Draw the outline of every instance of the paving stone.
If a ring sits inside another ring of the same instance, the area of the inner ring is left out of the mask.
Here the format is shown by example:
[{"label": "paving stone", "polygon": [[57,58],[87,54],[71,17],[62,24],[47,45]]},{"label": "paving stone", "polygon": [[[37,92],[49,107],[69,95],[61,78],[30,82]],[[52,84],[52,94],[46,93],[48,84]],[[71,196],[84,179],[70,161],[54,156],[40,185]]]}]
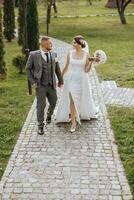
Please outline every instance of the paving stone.
[{"label": "paving stone", "polygon": [[107,105],[111,105],[123,107],[132,107],[133,109],[134,105],[134,89],[130,88],[121,88],[119,87],[115,88],[109,87],[109,83],[108,86],[106,86],[107,82],[107,80],[105,84],[103,82],[102,87],[102,91],[104,99],[104,101],[106,104]]}]

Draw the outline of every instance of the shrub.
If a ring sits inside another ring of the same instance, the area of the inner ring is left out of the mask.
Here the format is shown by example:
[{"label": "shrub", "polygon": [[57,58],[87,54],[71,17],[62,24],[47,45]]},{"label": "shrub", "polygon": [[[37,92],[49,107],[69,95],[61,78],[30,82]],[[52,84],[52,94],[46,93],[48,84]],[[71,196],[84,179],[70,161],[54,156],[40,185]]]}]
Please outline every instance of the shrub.
[{"label": "shrub", "polygon": [[24,55],[18,54],[17,56],[13,58],[12,62],[14,66],[18,68],[19,72],[19,74],[23,74],[23,71],[25,67],[26,63],[26,59]]}]

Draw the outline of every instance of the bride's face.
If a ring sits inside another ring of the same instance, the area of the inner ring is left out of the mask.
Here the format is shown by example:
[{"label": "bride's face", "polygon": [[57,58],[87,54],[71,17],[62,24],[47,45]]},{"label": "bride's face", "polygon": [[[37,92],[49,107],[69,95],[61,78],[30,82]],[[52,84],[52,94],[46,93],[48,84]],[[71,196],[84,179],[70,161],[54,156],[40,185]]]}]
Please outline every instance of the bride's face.
[{"label": "bride's face", "polygon": [[82,46],[80,45],[74,40],[73,39],[72,44],[74,49],[80,48]]}]

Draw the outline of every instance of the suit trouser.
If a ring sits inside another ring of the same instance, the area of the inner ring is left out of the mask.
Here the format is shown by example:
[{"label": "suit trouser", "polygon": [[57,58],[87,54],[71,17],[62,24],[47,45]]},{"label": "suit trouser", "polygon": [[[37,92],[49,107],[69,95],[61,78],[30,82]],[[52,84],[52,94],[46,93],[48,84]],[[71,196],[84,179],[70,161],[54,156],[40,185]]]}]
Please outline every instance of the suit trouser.
[{"label": "suit trouser", "polygon": [[57,98],[56,89],[51,86],[51,85],[44,86],[40,85],[42,86],[36,88],[37,105],[37,117],[38,125],[39,127],[43,127],[44,125],[44,112],[46,105],[46,98],[48,99],[49,105],[48,111],[47,114],[48,118],[49,116],[50,118],[53,113],[56,105]]}]

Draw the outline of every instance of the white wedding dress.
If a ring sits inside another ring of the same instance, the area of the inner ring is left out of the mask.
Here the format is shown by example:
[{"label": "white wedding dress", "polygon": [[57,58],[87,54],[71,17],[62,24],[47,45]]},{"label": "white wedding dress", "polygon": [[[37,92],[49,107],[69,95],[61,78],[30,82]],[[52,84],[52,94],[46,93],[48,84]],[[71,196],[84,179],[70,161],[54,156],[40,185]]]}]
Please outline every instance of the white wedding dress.
[{"label": "white wedding dress", "polygon": [[64,79],[64,85],[62,93],[59,102],[56,113],[56,123],[63,122],[69,122],[70,106],[70,95],[72,96],[74,103],[76,111],[76,118],[79,124],[81,124],[81,119],[85,120],[89,120],[92,118],[97,118],[98,116],[98,111],[95,105],[92,95],[91,88],[90,89],[89,74],[84,71],[84,67],[86,63],[87,56],[87,52],[83,50],[84,54],[84,55],[82,59],[76,59],[74,58],[74,54],[75,50],[70,50],[70,61],[68,73],[66,79],[65,81]]}]

